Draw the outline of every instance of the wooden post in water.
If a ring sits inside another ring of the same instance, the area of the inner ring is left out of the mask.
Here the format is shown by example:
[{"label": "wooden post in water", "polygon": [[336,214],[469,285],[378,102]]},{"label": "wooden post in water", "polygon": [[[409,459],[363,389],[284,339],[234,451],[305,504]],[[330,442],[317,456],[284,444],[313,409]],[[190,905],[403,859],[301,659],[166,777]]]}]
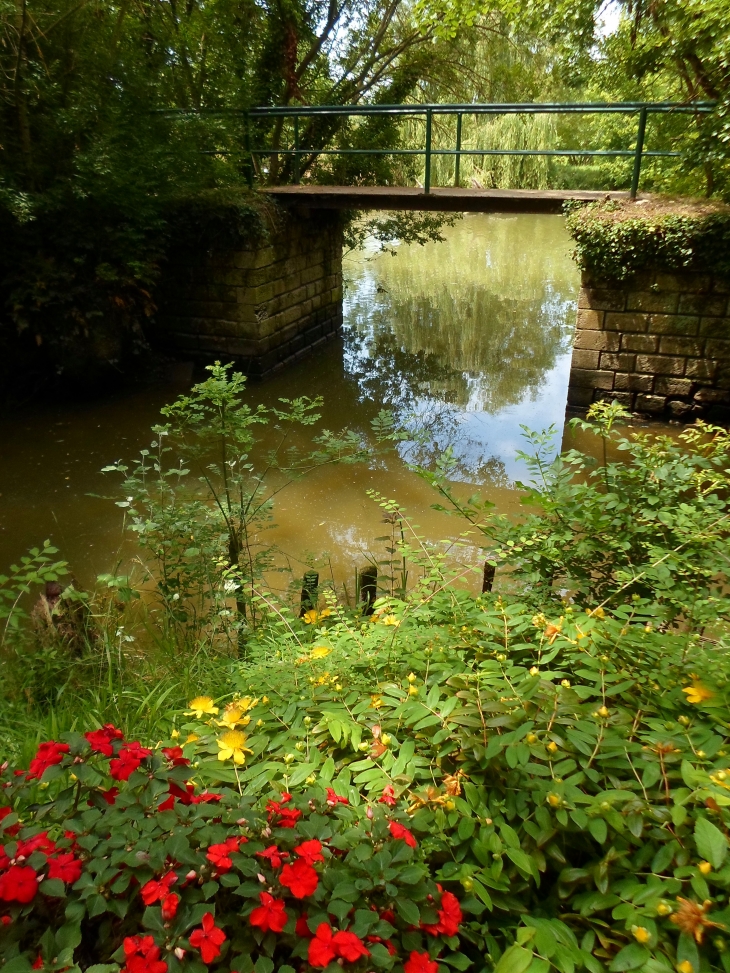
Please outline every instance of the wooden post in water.
[{"label": "wooden post in water", "polygon": [[362,605],[362,616],[369,616],[373,614],[373,608],[377,595],[377,567],[373,565],[369,566],[361,570],[359,574],[358,585],[359,592],[358,597],[358,603]]},{"label": "wooden post in water", "polygon": [[493,584],[495,576],[496,566],[493,562],[485,561],[483,572],[483,576],[482,593],[487,593],[492,591]]},{"label": "wooden post in water", "polygon": [[316,609],[318,601],[318,583],[319,577],[318,572],[312,570],[305,572],[302,582],[300,616],[301,617],[308,611]]}]

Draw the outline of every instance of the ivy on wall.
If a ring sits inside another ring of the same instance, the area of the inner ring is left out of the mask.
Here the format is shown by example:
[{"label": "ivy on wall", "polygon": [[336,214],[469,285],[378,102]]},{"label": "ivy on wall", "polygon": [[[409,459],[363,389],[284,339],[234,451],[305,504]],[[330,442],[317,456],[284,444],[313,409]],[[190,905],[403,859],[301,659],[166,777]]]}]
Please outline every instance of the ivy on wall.
[{"label": "ivy on wall", "polygon": [[575,242],[574,256],[583,272],[603,280],[623,281],[640,271],[653,270],[673,271],[688,270],[720,276],[730,276],[730,207],[719,204],[690,200],[626,201],[610,201],[587,204],[572,202],[566,205],[566,224]]}]

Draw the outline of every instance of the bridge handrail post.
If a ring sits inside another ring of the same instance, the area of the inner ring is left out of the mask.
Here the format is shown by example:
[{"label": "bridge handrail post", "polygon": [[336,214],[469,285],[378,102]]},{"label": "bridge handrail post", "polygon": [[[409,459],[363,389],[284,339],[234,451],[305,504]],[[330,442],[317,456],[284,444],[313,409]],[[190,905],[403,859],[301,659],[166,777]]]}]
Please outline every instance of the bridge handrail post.
[{"label": "bridge handrail post", "polygon": [[460,165],[461,151],[462,129],[462,112],[457,112],[456,133],[456,150],[455,163],[454,186],[458,188],[460,185]]},{"label": "bridge handrail post", "polygon": [[424,191],[426,194],[430,194],[431,173],[432,127],[432,111],[430,107],[426,110],[426,133],[425,156]]},{"label": "bridge handrail post", "polygon": [[294,178],[294,184],[297,185],[300,183],[299,147],[299,119],[298,115],[294,115],[293,123],[294,127],[294,164],[293,168]]},{"label": "bridge handrail post", "polygon": [[245,151],[248,157],[248,161],[246,173],[247,182],[249,189],[253,189],[254,183],[254,177],[255,171],[253,154],[251,150],[250,123],[250,118],[248,110],[244,111],[244,143]]},{"label": "bridge handrail post", "polygon": [[630,197],[635,200],[638,191],[645,136],[647,116],[647,107],[645,106],[640,109],[633,169]]}]

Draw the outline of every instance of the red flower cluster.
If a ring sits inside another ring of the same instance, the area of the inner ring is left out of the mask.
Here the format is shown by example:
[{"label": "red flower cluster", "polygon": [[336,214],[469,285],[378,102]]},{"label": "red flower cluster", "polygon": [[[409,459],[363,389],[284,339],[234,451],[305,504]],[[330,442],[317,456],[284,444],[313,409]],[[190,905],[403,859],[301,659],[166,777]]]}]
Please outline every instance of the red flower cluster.
[{"label": "red flower cluster", "polygon": [[337,795],[333,788],[327,786],[326,790],[327,794],[327,804],[333,807],[340,803],[347,805],[349,804],[348,798]]},{"label": "red flower cluster", "polygon": [[98,730],[88,732],[83,735],[89,743],[93,752],[97,752],[107,757],[113,756],[113,741],[119,739],[123,739],[123,732],[112,725],[114,724],[108,723]]},{"label": "red flower cluster", "polygon": [[441,907],[438,912],[439,922],[435,925],[422,925],[423,929],[431,935],[439,935],[452,936],[457,935],[463,916],[458,900],[452,892],[442,892],[441,901]]},{"label": "red flower cluster", "polygon": [[127,781],[133,772],[137,770],[143,760],[152,755],[152,751],[148,748],[142,747],[138,740],[124,744],[120,749],[118,756],[110,761],[110,774],[114,780]]},{"label": "red flower cluster", "polygon": [[249,918],[251,925],[258,927],[264,932],[272,931],[278,933],[282,932],[287,922],[289,917],[285,910],[285,900],[276,899],[270,894],[262,891],[259,895],[261,905],[252,911]]},{"label": "red flower cluster", "polygon": [[169,781],[168,787],[169,797],[164,801],[158,805],[157,811],[173,810],[176,800],[185,805],[191,805],[221,801],[222,795],[204,791],[197,795],[195,793],[195,786],[191,783],[185,783],[185,790],[173,781]]},{"label": "red flower cluster", "polygon": [[363,956],[370,956],[370,952],[365,946],[363,942],[356,934],[349,931],[341,931],[334,932],[328,923],[321,923],[318,927],[314,936],[310,942],[308,952],[308,961],[310,965],[319,968],[323,968],[337,958],[353,963]]},{"label": "red flower cluster", "polygon": [[417,840],[410,830],[398,822],[392,821],[389,824],[389,830],[392,837],[396,839],[401,839],[409,846],[413,848],[417,847]]},{"label": "red flower cluster", "polygon": [[[0,849],[0,900],[25,904],[33,900],[38,890],[39,877],[36,869],[25,863],[34,852],[40,852],[46,856],[48,868],[47,878],[58,879],[69,884],[75,883],[80,878],[83,866],[81,860],[76,857],[73,849],[64,851],[57,848],[56,843],[49,838],[46,830],[25,839],[18,840],[12,860],[1,846]],[[65,832],[64,838],[75,841],[74,832]]]},{"label": "red flower cluster", "polygon": [[208,848],[206,858],[216,866],[217,874],[224,874],[232,868],[233,863],[229,855],[239,851],[240,843],[246,843],[248,839],[241,836],[228,838],[224,843],[212,845]]},{"label": "red flower cluster", "polygon": [[161,902],[161,912],[162,918],[166,923],[174,919],[176,915],[180,901],[180,896],[175,893],[170,893],[165,895]]},{"label": "red flower cluster", "polygon": [[295,827],[296,821],[301,817],[302,812],[295,808],[288,808],[283,806],[291,800],[291,794],[287,793],[283,793],[279,801],[268,800],[266,807],[269,822],[277,827],[286,828],[291,828]]},{"label": "red flower cluster", "polygon": [[171,886],[177,882],[178,876],[174,871],[170,871],[160,879],[153,879],[148,881],[141,889],[141,895],[145,905],[149,906],[158,901],[163,900],[169,895]]},{"label": "red flower cluster", "polygon": [[178,746],[172,746],[174,747],[162,748],[162,752],[168,759],[172,766],[186,766],[190,764],[190,760],[184,757],[184,754],[182,748]]},{"label": "red flower cluster", "polygon": [[126,964],[121,973],[166,973],[168,964],[160,959],[160,947],[155,945],[152,935],[142,936],[125,937],[123,945]]},{"label": "red flower cluster", "polygon": [[26,777],[28,779],[40,779],[47,768],[61,762],[64,756],[70,752],[70,747],[68,744],[49,741],[40,744],[37,751],[36,755],[31,762]]},{"label": "red flower cluster", "polygon": [[220,946],[227,938],[223,930],[215,926],[213,914],[209,912],[203,916],[202,927],[194,930],[189,937],[190,945],[200,951],[203,962],[208,965],[221,954]]}]

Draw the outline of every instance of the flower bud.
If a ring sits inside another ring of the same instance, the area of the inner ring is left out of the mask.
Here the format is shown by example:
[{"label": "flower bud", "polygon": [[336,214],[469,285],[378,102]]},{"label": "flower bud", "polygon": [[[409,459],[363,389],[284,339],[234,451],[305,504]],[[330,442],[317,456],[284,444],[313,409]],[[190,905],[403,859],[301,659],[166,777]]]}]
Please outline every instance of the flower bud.
[{"label": "flower bud", "polygon": [[369,820],[372,820],[374,816],[373,808],[369,805],[366,811],[366,815]]},{"label": "flower bud", "polygon": [[174,953],[178,961],[182,962],[186,954],[186,950],[180,947],[175,947]]}]

